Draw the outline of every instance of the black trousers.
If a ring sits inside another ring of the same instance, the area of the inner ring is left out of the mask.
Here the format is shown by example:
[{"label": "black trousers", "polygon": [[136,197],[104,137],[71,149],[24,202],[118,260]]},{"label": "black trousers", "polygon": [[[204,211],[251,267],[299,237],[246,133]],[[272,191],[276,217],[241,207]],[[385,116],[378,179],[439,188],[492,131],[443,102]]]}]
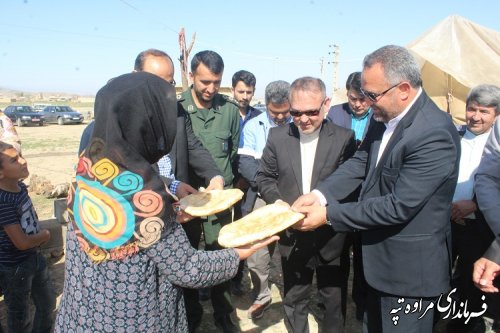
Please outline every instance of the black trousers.
[{"label": "black trousers", "polygon": [[[425,311],[429,306],[431,302],[436,303],[438,297],[432,298],[412,298],[387,294],[368,287],[366,306],[363,321],[363,333],[432,333],[434,322],[434,308]],[[416,302],[421,310],[413,312]],[[404,313],[407,308],[407,304],[410,305],[408,313]]]},{"label": "black trousers", "polygon": [[310,249],[302,249],[295,247],[289,257],[281,257],[284,283],[284,297],[283,301],[286,318],[294,333],[309,333],[308,318],[308,305],[311,292],[314,272],[316,272],[317,284],[320,299],[325,307],[324,319],[320,323],[320,331],[324,333],[339,333],[344,332],[346,307],[346,268],[341,265],[341,262],[346,262],[339,257],[327,262],[322,262],[320,258],[312,255]]}]

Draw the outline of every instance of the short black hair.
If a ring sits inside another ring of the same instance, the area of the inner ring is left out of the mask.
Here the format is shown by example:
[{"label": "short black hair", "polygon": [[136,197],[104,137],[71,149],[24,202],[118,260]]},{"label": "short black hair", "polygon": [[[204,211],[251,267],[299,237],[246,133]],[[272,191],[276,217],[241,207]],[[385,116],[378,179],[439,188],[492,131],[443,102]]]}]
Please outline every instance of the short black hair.
[{"label": "short black hair", "polygon": [[362,91],[361,90],[361,72],[352,72],[348,77],[346,81],[346,89],[348,92],[351,88],[352,89],[358,93],[358,94],[363,95]]},{"label": "short black hair", "polygon": [[[14,148],[15,147],[10,144],[2,141],[0,141],[0,154],[1,154],[8,149]],[[3,159],[0,155],[0,169],[2,169]]]},{"label": "short black hair", "polygon": [[201,51],[194,55],[191,62],[191,73],[195,73],[198,66],[202,63],[214,74],[219,74],[223,72],[224,68],[224,63],[221,56],[217,53],[209,50],[204,50],[206,51]]},{"label": "short black hair", "polygon": [[255,76],[251,72],[244,70],[240,70],[235,73],[232,78],[232,87],[234,88],[237,84],[240,80],[241,81],[246,85],[255,88],[256,84],[256,80]]}]

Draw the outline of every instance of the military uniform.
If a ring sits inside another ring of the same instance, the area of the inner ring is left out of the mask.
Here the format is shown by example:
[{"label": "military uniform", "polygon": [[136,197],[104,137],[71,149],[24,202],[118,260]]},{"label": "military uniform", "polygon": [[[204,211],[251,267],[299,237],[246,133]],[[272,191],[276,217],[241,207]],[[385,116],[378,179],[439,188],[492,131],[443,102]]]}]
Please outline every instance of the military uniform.
[{"label": "military uniform", "polygon": [[[232,163],[237,154],[240,132],[240,118],[238,105],[231,98],[220,94],[216,94],[209,109],[201,109],[197,107],[192,95],[192,87],[178,96],[178,101],[190,118],[194,134],[195,134],[212,156],[224,179],[224,188],[231,188],[233,180]],[[217,241],[221,227],[231,222],[231,216],[230,211],[225,211],[216,215],[210,216],[205,219],[194,220],[187,224],[185,229],[192,246],[198,249],[202,225],[205,243],[205,250],[216,250],[221,248]],[[216,318],[229,314],[233,311],[229,291],[229,282],[211,288],[212,304]],[[197,291],[186,289],[184,293],[188,320],[196,321],[201,320],[202,310],[201,304],[199,304]],[[189,177],[192,187],[204,186],[204,180],[190,173]]]}]

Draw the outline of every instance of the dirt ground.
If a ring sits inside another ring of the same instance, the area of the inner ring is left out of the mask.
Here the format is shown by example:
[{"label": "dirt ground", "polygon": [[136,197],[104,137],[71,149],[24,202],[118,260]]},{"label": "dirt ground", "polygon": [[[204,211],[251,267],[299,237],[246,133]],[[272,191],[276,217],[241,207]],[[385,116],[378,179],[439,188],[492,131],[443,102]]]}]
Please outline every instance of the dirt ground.
[{"label": "dirt ground", "polygon": [[[22,141],[23,153],[29,165],[30,173],[48,178],[54,185],[66,182],[70,182],[74,173],[74,166],[77,160],[77,151],[80,136],[86,125],[48,125],[41,127],[22,127],[17,129]],[[270,333],[287,332],[282,304],[282,282],[279,255],[273,257],[271,272],[272,305],[266,312],[263,318],[253,321],[246,318],[246,311],[250,306],[252,301],[250,295],[251,288],[247,270],[243,281],[246,294],[242,296],[233,296],[233,302],[237,312],[232,316],[239,326],[242,332],[250,333],[265,332]],[[50,259],[50,271],[59,303],[63,289],[64,275],[64,257]],[[219,332],[214,325],[210,302],[204,302],[205,313],[199,332]],[[346,333],[361,332],[361,325],[354,317],[354,306],[349,297],[346,324]],[[318,332],[317,320],[321,318],[321,310],[317,307],[318,299],[313,291],[310,306],[311,310],[310,321],[310,332]],[[3,297],[0,297],[0,321],[5,328],[6,321]],[[50,213],[39,214],[41,219],[46,219],[51,217]]]}]

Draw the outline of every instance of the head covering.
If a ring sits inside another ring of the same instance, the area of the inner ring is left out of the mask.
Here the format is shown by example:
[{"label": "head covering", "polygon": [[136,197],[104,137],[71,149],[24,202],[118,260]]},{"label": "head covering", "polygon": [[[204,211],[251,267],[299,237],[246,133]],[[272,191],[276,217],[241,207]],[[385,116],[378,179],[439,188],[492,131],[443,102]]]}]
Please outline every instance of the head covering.
[{"label": "head covering", "polygon": [[108,82],[97,94],[95,104],[95,125],[91,139],[85,150],[81,155],[76,170],[76,177],[68,196],[68,211],[81,247],[93,261],[118,260],[137,253],[140,249],[149,247],[159,240],[163,231],[172,220],[173,212],[162,181],[151,165],[170,151],[175,137],[177,110],[176,97],[174,88],[164,80],[152,74],[144,72],[139,72],[122,75]]}]

